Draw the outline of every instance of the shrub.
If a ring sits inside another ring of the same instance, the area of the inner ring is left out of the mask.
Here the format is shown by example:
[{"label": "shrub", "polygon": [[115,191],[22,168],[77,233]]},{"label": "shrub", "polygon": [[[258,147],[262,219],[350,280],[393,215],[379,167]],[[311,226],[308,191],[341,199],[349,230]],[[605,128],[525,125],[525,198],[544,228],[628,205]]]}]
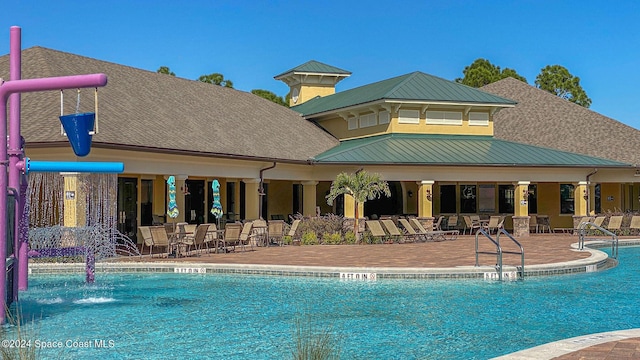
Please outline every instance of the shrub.
[{"label": "shrub", "polygon": [[302,236],[301,240],[301,244],[304,245],[317,245],[318,243],[318,238],[316,233],[312,231],[305,231]]},{"label": "shrub", "polygon": [[342,237],[341,233],[334,233],[330,234],[328,233],[324,233],[322,237],[322,243],[328,245],[334,245],[342,243]]},{"label": "shrub", "polygon": [[354,244],[357,242],[354,232],[351,229],[344,234],[344,242],[349,245]]}]

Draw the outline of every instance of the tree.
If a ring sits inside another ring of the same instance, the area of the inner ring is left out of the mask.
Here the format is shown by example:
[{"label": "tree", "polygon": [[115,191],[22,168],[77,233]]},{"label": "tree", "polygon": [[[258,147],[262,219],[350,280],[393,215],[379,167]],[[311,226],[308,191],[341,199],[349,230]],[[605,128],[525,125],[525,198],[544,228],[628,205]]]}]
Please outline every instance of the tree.
[{"label": "tree", "polygon": [[257,89],[253,89],[255,90],[251,90],[251,93],[273,102],[280,105],[287,107],[289,107],[289,104],[282,98],[284,97],[279,96],[272,92],[267,90]]},{"label": "tree", "polygon": [[368,200],[378,199],[382,194],[390,198],[391,192],[388,183],[380,179],[380,174],[370,174],[363,170],[359,170],[354,174],[341,173],[337,175],[336,179],[332,182],[329,193],[326,197],[328,205],[332,205],[334,200],[340,195],[349,195],[354,198],[355,206],[355,211],[354,232],[357,240],[358,234],[359,204],[363,204]]},{"label": "tree", "polygon": [[219,73],[214,73],[207,75],[203,75],[198,78],[198,81],[223,86],[229,88],[233,88],[233,84],[231,80],[226,79],[225,80],[223,75]]},{"label": "tree", "polygon": [[588,96],[580,84],[580,78],[572,75],[565,67],[558,65],[549,65],[541,70],[540,74],[536,77],[535,84],[538,88],[549,92],[569,101],[584,107],[589,108],[592,101]]},{"label": "tree", "polygon": [[174,72],[170,71],[169,67],[163,66],[161,66],[157,71],[157,73],[165,74],[173,76],[176,76]]},{"label": "tree", "polygon": [[502,71],[499,66],[494,65],[486,59],[478,58],[470,65],[463,70],[464,77],[455,79],[456,82],[473,87],[478,88],[508,77],[512,77],[523,82],[527,82],[526,78],[518,74],[514,69],[506,68]]}]

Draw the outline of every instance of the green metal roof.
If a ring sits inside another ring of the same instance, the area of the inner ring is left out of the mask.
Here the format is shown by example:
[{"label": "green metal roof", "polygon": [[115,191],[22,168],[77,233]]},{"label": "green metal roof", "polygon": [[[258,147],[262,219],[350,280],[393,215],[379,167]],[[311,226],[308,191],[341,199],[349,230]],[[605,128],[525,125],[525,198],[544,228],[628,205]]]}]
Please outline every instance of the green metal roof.
[{"label": "green metal roof", "polygon": [[351,72],[332,66],[313,60],[311,60],[303,64],[291,69],[284,72],[274,77],[276,79],[283,76],[288,74],[297,72],[308,73],[333,74],[351,75]]},{"label": "green metal roof", "polygon": [[317,163],[372,164],[442,165],[474,165],[507,166],[617,166],[623,167],[632,166],[625,163],[594,157],[528,145],[497,139],[489,136],[448,135],[406,134],[396,134],[380,135],[343,141],[337,146],[316,156],[312,160]]},{"label": "green metal roof", "polygon": [[305,116],[339,109],[380,100],[405,100],[431,102],[444,102],[473,104],[516,105],[515,101],[501,97],[461,84],[420,72],[414,72],[408,74],[381,81],[327,96],[315,98],[291,108]]}]

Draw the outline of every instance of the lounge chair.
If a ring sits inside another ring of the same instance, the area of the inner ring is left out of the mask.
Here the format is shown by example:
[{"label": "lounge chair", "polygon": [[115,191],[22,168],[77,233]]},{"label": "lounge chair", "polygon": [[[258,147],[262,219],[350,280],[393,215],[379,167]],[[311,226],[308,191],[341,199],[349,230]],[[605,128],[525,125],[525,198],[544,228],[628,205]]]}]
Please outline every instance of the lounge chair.
[{"label": "lounge chair", "polygon": [[632,217],[631,222],[629,228],[635,230],[640,230],[640,216],[637,215]]},{"label": "lounge chair", "polygon": [[[580,219],[576,225],[572,228],[557,228],[553,229],[557,232],[560,231],[564,233],[574,234],[578,234],[578,231],[581,225],[581,224],[594,221],[593,220],[593,218],[588,216],[585,216]],[[590,226],[586,227],[589,228]]]},{"label": "lounge chair", "polygon": [[616,234],[617,234],[621,231],[621,227],[623,218],[623,216],[611,216],[608,223],[606,228],[610,231]]},{"label": "lounge chair", "polygon": [[380,239],[381,242],[384,242],[384,240],[387,236],[387,235],[383,229],[381,224],[379,220],[367,220],[365,221],[366,225],[366,228],[368,228],[371,234],[374,239]]},{"label": "lounge chair", "polygon": [[417,219],[413,218],[409,220],[414,228],[418,230],[416,232],[424,234],[427,241],[431,240],[432,241],[455,240],[459,234],[459,230],[433,231],[427,231],[421,223]]},{"label": "lounge chair", "polygon": [[386,220],[379,220],[387,231],[387,233],[397,241],[404,240],[404,235],[397,227],[393,221],[394,220],[388,219],[384,219]]},{"label": "lounge chair", "polygon": [[167,255],[168,257],[170,245],[168,234],[164,226],[153,226],[149,227],[152,239],[152,245],[150,251],[151,256],[153,257],[153,246],[167,249],[166,250],[165,255]]},{"label": "lounge chair", "polygon": [[407,219],[400,219],[398,220],[400,224],[404,229],[405,233],[405,237],[412,238],[413,240],[417,240],[421,239],[426,241],[426,234],[422,234],[417,232]]}]

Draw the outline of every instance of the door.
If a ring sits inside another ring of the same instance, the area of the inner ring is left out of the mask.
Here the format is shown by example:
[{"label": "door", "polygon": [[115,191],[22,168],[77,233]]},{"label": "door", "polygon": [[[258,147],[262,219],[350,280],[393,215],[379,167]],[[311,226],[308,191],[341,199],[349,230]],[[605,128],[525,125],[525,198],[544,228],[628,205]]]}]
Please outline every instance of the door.
[{"label": "door", "polygon": [[205,180],[186,180],[185,183],[188,190],[185,195],[185,221],[191,224],[201,224],[205,222],[205,203],[204,192]]},{"label": "door", "polygon": [[118,217],[118,228],[119,232],[127,236],[132,240],[136,240],[137,232],[137,190],[138,178],[130,178],[122,177],[118,179],[118,199],[117,203]]}]

